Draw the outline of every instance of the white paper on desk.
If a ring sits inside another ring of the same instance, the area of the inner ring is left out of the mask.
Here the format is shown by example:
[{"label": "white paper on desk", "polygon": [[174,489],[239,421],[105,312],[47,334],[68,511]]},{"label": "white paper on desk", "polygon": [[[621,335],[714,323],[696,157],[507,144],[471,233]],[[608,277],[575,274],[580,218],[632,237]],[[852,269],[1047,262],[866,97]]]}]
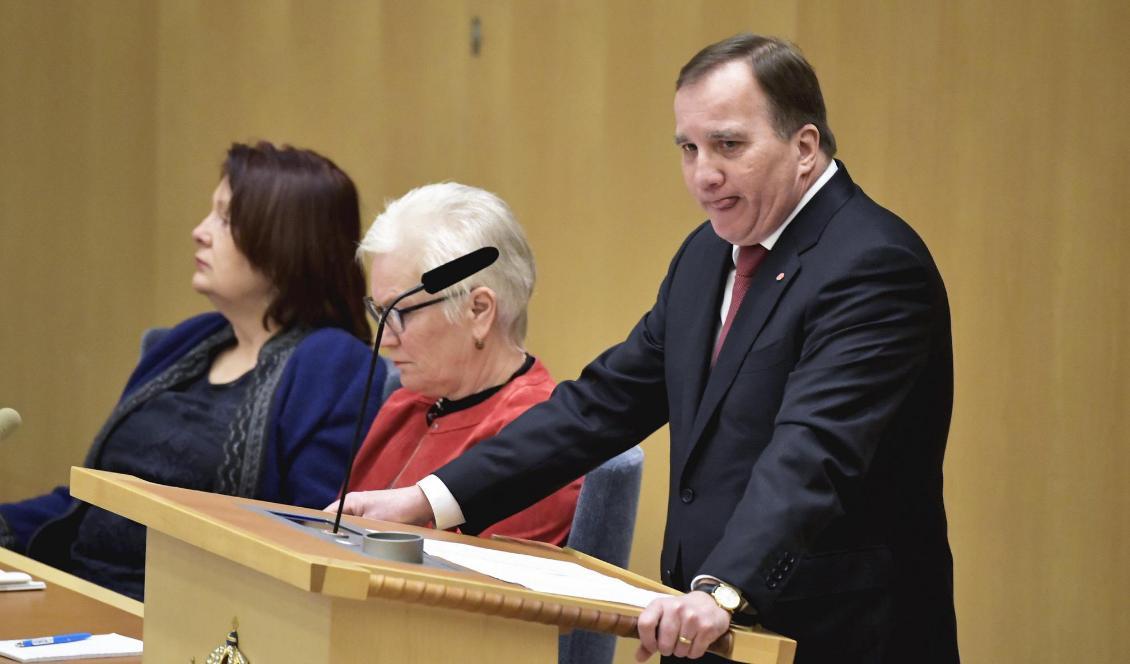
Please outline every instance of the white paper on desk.
[{"label": "white paper on desk", "polygon": [[521,585],[531,590],[573,597],[621,603],[643,608],[654,599],[667,595],[638,588],[623,581],[586,568],[576,563],[502,551],[464,544],[425,539],[423,548],[429,554],[494,578]]},{"label": "white paper on desk", "polygon": [[0,592],[11,591],[40,590],[45,589],[46,585],[43,581],[34,581],[31,576],[22,572],[7,572],[0,570]]},{"label": "white paper on desk", "polygon": [[20,662],[36,662],[57,661],[75,659],[140,655],[143,651],[142,641],[114,633],[94,635],[85,640],[67,643],[28,647],[16,647],[19,640],[7,641],[0,641],[0,656]]},{"label": "white paper on desk", "polygon": [[33,580],[20,583],[10,583],[0,584],[0,592],[10,592],[36,590],[42,590],[46,588],[45,582]]}]

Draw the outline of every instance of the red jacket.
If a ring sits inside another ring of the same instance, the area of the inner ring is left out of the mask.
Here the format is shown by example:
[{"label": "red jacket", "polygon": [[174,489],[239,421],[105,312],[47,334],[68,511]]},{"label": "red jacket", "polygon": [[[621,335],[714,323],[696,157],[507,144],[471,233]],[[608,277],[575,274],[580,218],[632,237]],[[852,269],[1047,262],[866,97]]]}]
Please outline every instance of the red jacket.
[{"label": "red jacket", "polygon": [[[435,400],[404,388],[393,393],[381,408],[363,444],[356,461],[353,491],[399,488],[412,485],[481,441],[491,437],[530,407],[547,399],[556,384],[539,359],[526,373],[514,379],[481,404],[437,418],[429,428],[425,415]],[[577,479],[534,505],[497,523],[480,533],[484,537],[496,534],[564,545],[570,529],[582,480]]]}]

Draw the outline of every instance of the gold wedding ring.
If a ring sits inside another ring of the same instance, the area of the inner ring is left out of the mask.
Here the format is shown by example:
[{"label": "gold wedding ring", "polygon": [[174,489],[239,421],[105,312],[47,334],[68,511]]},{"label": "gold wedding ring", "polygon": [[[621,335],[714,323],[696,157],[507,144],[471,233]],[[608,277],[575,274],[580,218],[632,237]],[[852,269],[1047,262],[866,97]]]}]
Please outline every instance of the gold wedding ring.
[{"label": "gold wedding ring", "polygon": [[678,642],[687,645],[692,645],[693,641],[693,640],[681,635],[679,636],[678,637]]}]

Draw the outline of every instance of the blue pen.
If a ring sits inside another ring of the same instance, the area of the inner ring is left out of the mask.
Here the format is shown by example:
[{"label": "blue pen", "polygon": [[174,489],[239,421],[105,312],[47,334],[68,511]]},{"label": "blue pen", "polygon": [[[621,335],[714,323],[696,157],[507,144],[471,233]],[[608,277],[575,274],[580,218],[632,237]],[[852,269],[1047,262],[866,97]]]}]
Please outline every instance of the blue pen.
[{"label": "blue pen", "polygon": [[16,643],[16,647],[27,647],[76,642],[90,638],[93,634],[84,632],[82,633],[73,633],[50,636],[24,640]]}]

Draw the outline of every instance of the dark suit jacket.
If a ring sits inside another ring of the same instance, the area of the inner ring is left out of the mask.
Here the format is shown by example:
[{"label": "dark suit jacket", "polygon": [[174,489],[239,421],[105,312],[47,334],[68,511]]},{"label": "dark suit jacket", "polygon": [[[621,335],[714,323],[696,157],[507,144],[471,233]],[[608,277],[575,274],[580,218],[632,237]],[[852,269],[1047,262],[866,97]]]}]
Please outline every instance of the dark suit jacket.
[{"label": "dark suit jacket", "polygon": [[798,662],[956,662],[957,656],[950,555],[942,497],[942,463],[952,406],[952,357],[949,312],[943,283],[926,246],[905,223],[867,197],[841,168],[800,212],[759,267],[713,370],[709,363],[732,248],[705,222],[688,237],[671,263],[655,304],[623,342],[600,355],[576,381],[561,384],[551,398],[437,473],[461,505],[470,531],[479,530],[541,497],[670,422],[671,456],[667,523],[661,560],[664,582],[683,589],[696,574],[707,573],[740,587],[768,628],[798,639]]}]

